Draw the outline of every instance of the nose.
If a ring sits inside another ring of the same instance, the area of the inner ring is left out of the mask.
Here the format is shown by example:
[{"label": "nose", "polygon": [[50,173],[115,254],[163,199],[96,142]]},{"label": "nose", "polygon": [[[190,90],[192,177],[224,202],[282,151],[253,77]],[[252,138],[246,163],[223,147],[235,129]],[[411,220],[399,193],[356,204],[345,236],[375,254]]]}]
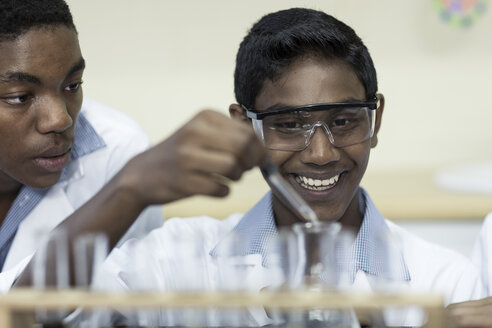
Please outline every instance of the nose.
[{"label": "nose", "polygon": [[70,114],[66,103],[63,97],[51,97],[43,101],[37,109],[37,128],[40,133],[61,133],[63,132],[73,125],[73,120]]},{"label": "nose", "polygon": [[305,163],[310,163],[318,165],[325,165],[331,162],[340,160],[340,152],[338,148],[333,145],[332,140],[332,136],[328,128],[323,124],[315,124],[313,127],[314,131],[310,133],[307,147],[301,153],[301,160]]}]

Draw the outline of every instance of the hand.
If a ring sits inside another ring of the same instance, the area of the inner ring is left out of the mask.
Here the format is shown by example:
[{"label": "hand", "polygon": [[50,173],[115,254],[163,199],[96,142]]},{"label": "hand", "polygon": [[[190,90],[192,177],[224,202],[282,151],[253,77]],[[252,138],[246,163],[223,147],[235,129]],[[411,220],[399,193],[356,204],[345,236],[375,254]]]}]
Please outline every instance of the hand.
[{"label": "hand", "polygon": [[449,323],[447,326],[459,328],[472,327],[492,327],[492,296],[478,300],[452,304],[447,307],[447,315]]},{"label": "hand", "polygon": [[120,173],[120,177],[125,181],[124,185],[128,187],[144,206],[151,204],[163,204],[197,194],[219,197],[226,196],[230,191],[227,185],[228,180],[237,180],[242,176],[243,172],[250,169],[261,162],[267,152],[261,142],[256,136],[251,126],[237,120],[233,120],[221,113],[209,110],[205,110],[199,113],[167,139],[154,147],[131,160]]},{"label": "hand", "polygon": [[[238,180],[245,171],[261,163],[267,154],[262,143],[256,136],[251,126],[241,120],[233,120],[218,112],[207,110],[199,113],[166,140],[130,160],[99,192],[64,221],[58,228],[67,231],[69,240],[73,240],[79,235],[95,231],[104,233],[108,236],[110,248],[114,247],[144,208],[152,204],[163,204],[186,197],[199,194],[219,197],[227,195],[229,190],[227,184],[228,180]],[[23,272],[17,281],[16,286],[31,285],[31,263]],[[48,274],[55,275],[54,269]],[[55,255],[49,254],[51,259]]]}]

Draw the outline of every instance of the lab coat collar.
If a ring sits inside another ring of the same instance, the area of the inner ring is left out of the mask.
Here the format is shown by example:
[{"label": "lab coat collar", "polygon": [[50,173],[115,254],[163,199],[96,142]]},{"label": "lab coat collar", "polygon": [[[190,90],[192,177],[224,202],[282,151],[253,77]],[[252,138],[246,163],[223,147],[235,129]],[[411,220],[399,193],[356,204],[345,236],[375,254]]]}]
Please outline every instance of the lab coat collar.
[{"label": "lab coat collar", "polygon": [[[45,236],[67,217],[67,213],[72,213],[74,209],[61,185],[56,185],[51,188],[46,190],[42,197],[42,201],[38,200],[28,215],[24,216],[17,227],[23,232],[15,235],[4,265],[4,270],[8,269],[15,265],[24,258],[33,254],[39,247],[43,241],[39,238],[32,238],[32,236]],[[39,224],[39,218],[42,218],[42,224]]]}]

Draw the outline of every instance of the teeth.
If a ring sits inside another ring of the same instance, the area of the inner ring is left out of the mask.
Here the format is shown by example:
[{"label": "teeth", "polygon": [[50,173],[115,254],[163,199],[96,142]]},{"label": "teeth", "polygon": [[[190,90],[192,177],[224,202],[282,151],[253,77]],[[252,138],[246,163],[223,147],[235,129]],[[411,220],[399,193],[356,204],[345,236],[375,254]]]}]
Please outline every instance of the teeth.
[{"label": "teeth", "polygon": [[304,176],[297,176],[296,179],[304,187],[311,190],[326,190],[331,188],[338,182],[340,174],[337,175],[328,179],[321,180],[319,179],[308,178]]}]

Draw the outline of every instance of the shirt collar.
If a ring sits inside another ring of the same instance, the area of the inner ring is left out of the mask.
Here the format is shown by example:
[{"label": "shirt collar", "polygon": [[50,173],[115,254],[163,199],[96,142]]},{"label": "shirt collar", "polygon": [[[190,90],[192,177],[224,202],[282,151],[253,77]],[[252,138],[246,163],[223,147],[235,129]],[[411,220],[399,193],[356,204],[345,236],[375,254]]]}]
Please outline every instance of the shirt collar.
[{"label": "shirt collar", "polygon": [[[273,214],[272,205],[272,194],[270,190],[255,206],[246,213],[230,233],[239,235],[246,244],[245,254],[265,254],[265,248],[269,237],[278,233]],[[222,242],[228,238],[225,238],[220,241],[210,253],[213,257],[217,255],[217,251],[220,247]]]},{"label": "shirt collar", "polygon": [[[372,201],[367,193],[363,188],[359,188],[359,199],[364,215],[362,224],[354,242],[351,252],[354,265],[351,277],[353,282],[356,272],[361,270],[368,274],[376,276],[390,276],[397,280],[410,281],[410,275],[401,250],[392,243],[390,248],[387,245],[390,230],[381,214]],[[247,244],[245,254],[258,254],[266,255],[267,242],[269,237],[278,233],[273,214],[272,205],[272,194],[270,190],[253,208],[246,213],[237,225],[233,228],[231,233],[238,233]],[[396,265],[388,265],[387,257],[384,255],[391,255],[392,263],[396,262]],[[220,246],[220,241],[217,246],[209,253],[213,256],[216,256],[216,249]]]},{"label": "shirt collar", "polygon": [[65,181],[67,178],[67,171],[70,165],[70,163],[81,157],[88,154],[93,152],[106,146],[106,144],[102,137],[99,135],[83,113],[80,113],[76,123],[74,143],[71,154],[70,162],[64,169],[61,176],[60,181]]},{"label": "shirt collar", "polygon": [[[357,235],[352,251],[352,256],[356,264],[355,276],[356,271],[361,270],[369,274],[376,276],[384,276],[392,278],[396,280],[410,281],[411,278],[398,240],[395,239],[386,223],[384,218],[375,205],[365,190],[360,188],[359,196],[365,204],[364,218],[360,229]],[[392,263],[387,263],[389,259]]]}]

